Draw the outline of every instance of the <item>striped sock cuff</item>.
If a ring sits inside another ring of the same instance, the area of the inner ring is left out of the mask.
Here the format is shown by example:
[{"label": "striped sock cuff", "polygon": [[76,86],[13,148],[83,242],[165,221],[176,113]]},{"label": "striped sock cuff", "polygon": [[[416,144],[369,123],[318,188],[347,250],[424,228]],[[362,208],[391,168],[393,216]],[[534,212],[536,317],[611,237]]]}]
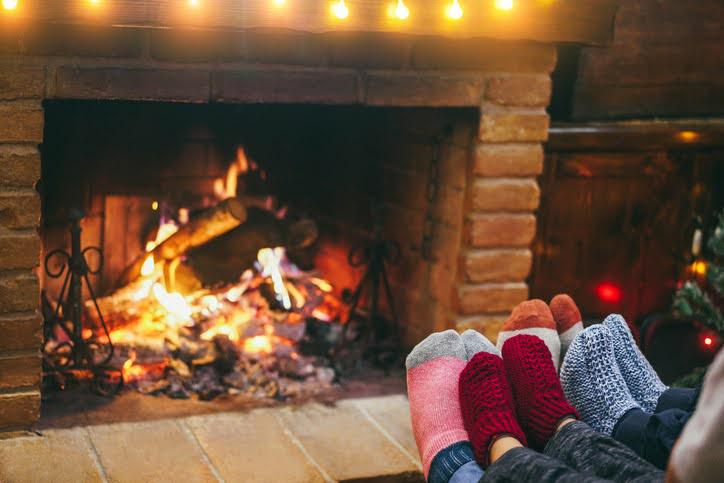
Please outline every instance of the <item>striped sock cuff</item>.
[{"label": "striped sock cuff", "polygon": [[449,446],[440,451],[433,459],[428,474],[428,483],[448,483],[453,474],[464,465],[474,460],[474,456],[472,448],[468,441],[460,441]]}]

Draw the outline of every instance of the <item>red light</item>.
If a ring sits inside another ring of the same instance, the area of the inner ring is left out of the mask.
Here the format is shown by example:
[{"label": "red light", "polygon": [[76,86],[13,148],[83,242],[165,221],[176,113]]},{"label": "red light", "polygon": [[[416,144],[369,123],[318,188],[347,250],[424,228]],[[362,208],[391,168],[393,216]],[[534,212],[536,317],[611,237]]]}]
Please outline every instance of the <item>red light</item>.
[{"label": "red light", "polygon": [[704,345],[709,346],[711,346],[713,343],[713,339],[710,337],[706,337],[703,339]]},{"label": "red light", "polygon": [[599,299],[604,302],[609,303],[616,304],[620,302],[622,298],[622,293],[620,287],[612,283],[608,282],[603,282],[596,287],[596,293]]}]

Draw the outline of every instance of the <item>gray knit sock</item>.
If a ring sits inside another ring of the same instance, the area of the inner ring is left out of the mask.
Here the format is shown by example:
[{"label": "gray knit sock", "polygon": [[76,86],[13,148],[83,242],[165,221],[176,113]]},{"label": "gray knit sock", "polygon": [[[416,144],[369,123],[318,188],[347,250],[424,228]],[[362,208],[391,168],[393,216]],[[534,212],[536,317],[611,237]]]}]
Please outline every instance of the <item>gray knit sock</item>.
[{"label": "gray knit sock", "polygon": [[460,335],[454,330],[447,330],[442,332],[434,333],[416,345],[406,359],[406,368],[409,370],[429,360],[444,356],[453,356],[467,362],[466,353]]},{"label": "gray knit sock", "polygon": [[607,327],[597,324],[582,331],[575,337],[565,356],[560,373],[561,382],[566,398],[579,412],[582,420],[595,430],[606,435],[611,435],[614,427],[620,418],[628,411],[635,408],[642,409],[628,390],[615,358],[611,333]]},{"label": "gray knit sock", "polygon": [[624,318],[617,314],[611,314],[604,320],[603,325],[607,327],[611,333],[616,360],[628,388],[632,396],[646,412],[654,412],[658,403],[658,399],[667,388],[660,379],[653,368],[639,349]]},{"label": "gray knit sock", "polygon": [[472,329],[469,329],[462,333],[461,338],[466,352],[467,360],[472,359],[474,355],[480,352],[486,352],[500,356],[501,354],[498,348],[482,334]]}]

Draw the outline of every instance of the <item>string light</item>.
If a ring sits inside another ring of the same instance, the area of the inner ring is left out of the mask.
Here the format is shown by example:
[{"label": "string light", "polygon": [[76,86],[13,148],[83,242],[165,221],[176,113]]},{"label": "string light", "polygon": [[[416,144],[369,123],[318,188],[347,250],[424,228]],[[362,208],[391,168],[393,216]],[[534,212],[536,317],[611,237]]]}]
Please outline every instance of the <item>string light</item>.
[{"label": "string light", "polygon": [[331,10],[333,15],[339,19],[343,20],[347,18],[349,14],[349,11],[344,1],[345,0],[339,0],[331,5]]},{"label": "string light", "polygon": [[453,0],[451,4],[446,8],[446,15],[451,19],[455,20],[459,20],[463,15],[463,11],[458,1],[459,0]]},{"label": "string light", "polygon": [[18,0],[2,0],[3,9],[8,11],[17,9],[18,4]]},{"label": "string light", "polygon": [[396,5],[390,5],[390,8],[388,10],[388,14],[392,17],[396,18],[400,20],[406,20],[409,16],[409,8],[404,4],[403,0],[397,0]]},{"label": "string light", "polygon": [[514,0],[495,0],[495,5],[497,9],[502,10],[510,10],[513,8],[514,4]]}]

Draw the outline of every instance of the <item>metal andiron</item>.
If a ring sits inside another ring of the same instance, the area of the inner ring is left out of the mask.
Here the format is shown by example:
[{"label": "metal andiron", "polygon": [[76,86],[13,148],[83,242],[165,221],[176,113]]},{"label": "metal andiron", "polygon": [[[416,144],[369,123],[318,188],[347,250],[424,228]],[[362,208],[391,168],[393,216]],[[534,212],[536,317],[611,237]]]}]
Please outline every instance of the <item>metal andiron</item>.
[{"label": "metal andiron", "polygon": [[[81,249],[81,221],[84,213],[74,209],[70,214],[71,252],[61,249],[52,250],[44,259],[44,268],[48,277],[63,280],[57,301],[53,304],[43,295],[44,337],[43,350],[44,376],[52,378],[62,388],[68,379],[84,379],[90,377],[93,389],[98,393],[106,395],[114,393],[123,384],[120,372],[109,367],[108,364],[113,356],[114,349],[107,326],[103,318],[89,279],[89,274],[96,275],[102,270],[103,254],[99,247],[91,246]],[[83,309],[82,290],[84,281],[100,323],[103,334],[99,337],[96,330],[83,330]],[[87,257],[91,252],[96,254],[98,261],[96,268],[90,268]]]}]

